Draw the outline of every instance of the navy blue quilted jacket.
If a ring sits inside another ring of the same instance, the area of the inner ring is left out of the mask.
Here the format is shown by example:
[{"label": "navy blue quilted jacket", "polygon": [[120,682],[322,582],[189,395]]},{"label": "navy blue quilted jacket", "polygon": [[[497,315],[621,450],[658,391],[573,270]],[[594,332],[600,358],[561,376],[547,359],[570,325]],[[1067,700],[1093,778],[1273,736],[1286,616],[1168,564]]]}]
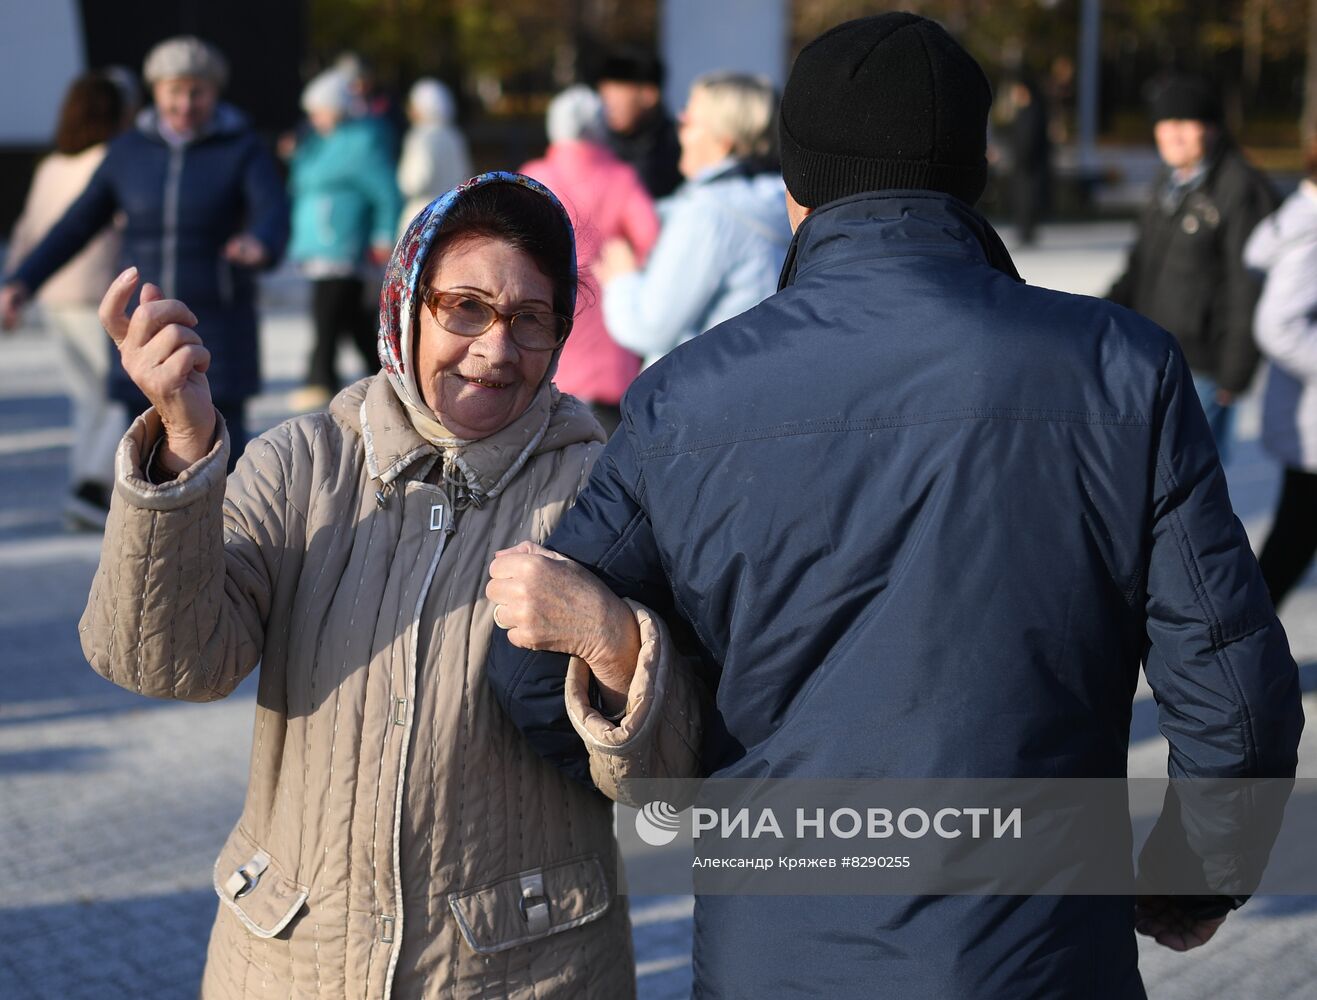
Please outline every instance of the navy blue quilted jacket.
[{"label": "navy blue quilted jacket", "polygon": [[[680,348],[641,375],[625,400],[623,430],[612,438],[587,488],[548,544],[595,569],[617,592],[647,603],[699,638],[717,704],[704,749],[706,771],[719,777],[1118,777],[1125,774],[1132,704],[1141,663],[1156,694],[1174,776],[1293,776],[1302,721],[1297,671],[1240,523],[1180,349],[1165,330],[1109,302],[1024,285],[987,222],[954,198],[926,192],[884,192],[840,200],[809,216],[795,237],[778,295]],[[1142,998],[1129,897],[702,897],[696,908],[697,997]],[[587,781],[583,751],[562,710],[563,657],[513,649],[500,631],[488,674],[512,717],[549,759]]]},{"label": "navy blue quilted jacket", "polygon": [[[255,272],[224,260],[221,250],[231,236],[248,231],[262,241],[275,263],[282,256],[288,236],[288,208],[284,185],[272,156],[238,110],[221,103],[203,134],[183,146],[171,147],[161,138],[153,108],[142,112],[135,127],[116,138],[84,191],[13,274],[33,292],[119,213],[124,215],[122,265],[137,265],[144,280],[160,285],[166,297],[182,299],[198,317],[197,330],[213,357],[207,375],[214,399],[237,402],[260,391]],[[124,373],[106,337],[111,359],[110,392],[139,409],[146,402]]]}]

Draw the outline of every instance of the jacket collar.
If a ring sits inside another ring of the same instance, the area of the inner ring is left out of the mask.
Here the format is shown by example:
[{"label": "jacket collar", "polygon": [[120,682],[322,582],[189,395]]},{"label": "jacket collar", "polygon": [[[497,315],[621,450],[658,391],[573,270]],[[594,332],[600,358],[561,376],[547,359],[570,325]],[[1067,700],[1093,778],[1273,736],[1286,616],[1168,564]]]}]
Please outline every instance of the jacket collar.
[{"label": "jacket collar", "polygon": [[420,435],[386,377],[378,376],[358,382],[338,394],[330,405],[331,414],[362,435],[368,475],[385,487],[414,468],[413,477],[423,477],[441,458],[462,476],[466,493],[476,507],[498,496],[531,457],[579,443],[604,440],[603,434],[587,407],[571,396],[564,395],[546,381],[522,417],[491,436],[475,441],[436,445]]},{"label": "jacket collar", "polygon": [[[191,145],[211,136],[235,134],[245,130],[248,123],[244,114],[232,105],[220,101],[211,118],[201,130],[187,141],[186,145]],[[148,106],[140,111],[135,120],[135,128],[146,136],[158,142],[164,142],[161,131],[158,113],[153,106]]]},{"label": "jacket collar", "polygon": [[827,204],[811,213],[799,227],[789,248],[779,282],[779,291],[794,283],[798,277],[813,270],[855,260],[914,255],[958,257],[985,263],[1015,280],[1022,281],[1006,247],[990,224],[976,211],[953,196],[932,191],[900,190],[859,194]]}]

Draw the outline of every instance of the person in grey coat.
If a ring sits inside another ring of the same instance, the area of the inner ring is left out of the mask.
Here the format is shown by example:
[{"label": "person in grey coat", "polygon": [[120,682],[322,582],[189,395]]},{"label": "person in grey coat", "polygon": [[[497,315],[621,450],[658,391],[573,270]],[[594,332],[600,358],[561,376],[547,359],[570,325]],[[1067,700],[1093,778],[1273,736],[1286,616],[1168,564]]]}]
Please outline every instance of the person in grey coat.
[{"label": "person in grey coat", "polygon": [[1317,138],[1313,138],[1307,148],[1308,176],[1278,210],[1258,226],[1245,246],[1245,262],[1267,275],[1253,325],[1257,344],[1270,363],[1263,403],[1262,441],[1267,450],[1284,465],[1284,480],[1274,522],[1260,557],[1260,565],[1274,603],[1279,606],[1303,576],[1317,551]]}]

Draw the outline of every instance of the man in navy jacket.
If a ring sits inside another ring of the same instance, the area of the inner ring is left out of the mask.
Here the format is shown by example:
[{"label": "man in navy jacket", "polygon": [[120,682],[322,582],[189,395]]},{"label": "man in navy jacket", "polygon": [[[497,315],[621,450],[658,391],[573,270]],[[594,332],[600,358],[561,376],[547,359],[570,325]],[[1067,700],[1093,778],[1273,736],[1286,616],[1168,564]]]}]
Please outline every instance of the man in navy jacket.
[{"label": "man in navy jacket", "polygon": [[[1025,286],[992,228],[970,207],[982,192],[989,86],[977,64],[937,24],[909,14],[888,14],[839,25],[802,51],[784,93],[780,121],[788,210],[797,231],[777,295],[679,348],[639,377],[623,404],[623,423],[548,546],[592,569],[615,593],[641,601],[698,639],[715,705],[705,724],[704,770],[717,778],[1119,778],[1125,775],[1132,707],[1141,663],[1156,695],[1173,777],[1293,777],[1302,718],[1297,672],[1242,528],[1181,352],[1167,332],[1113,303]],[[1145,996],[1137,967],[1136,902],[1128,896],[830,897],[702,896],[695,909],[695,995],[708,997],[1137,998]],[[488,674],[509,714],[548,759],[588,781],[583,748],[563,709],[564,656],[515,648],[499,634]],[[1139,915],[1140,928],[1179,948],[1206,941],[1236,899]]]}]

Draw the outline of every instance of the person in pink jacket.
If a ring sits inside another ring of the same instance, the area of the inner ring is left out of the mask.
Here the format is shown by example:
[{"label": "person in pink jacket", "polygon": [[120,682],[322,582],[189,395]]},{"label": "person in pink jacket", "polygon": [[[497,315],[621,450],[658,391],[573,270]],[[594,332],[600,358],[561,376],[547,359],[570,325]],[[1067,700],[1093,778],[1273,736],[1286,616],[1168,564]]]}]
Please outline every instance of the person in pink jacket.
[{"label": "person in pink jacket", "polygon": [[614,238],[623,238],[640,258],[645,256],[658,237],[659,222],[653,203],[633,168],[622,162],[604,145],[605,129],[602,104],[596,93],[579,84],[564,91],[550,103],[547,116],[549,144],[546,155],[523,166],[520,171],[544,183],[567,208],[577,232],[577,253],[583,288],[572,336],[563,349],[554,381],[562,391],[588,401],[605,430],[611,433],[620,421],[619,403],[627,387],[640,370],[640,358],[615,343],[604,325],[599,288],[588,270],[597,260],[603,243]]}]

